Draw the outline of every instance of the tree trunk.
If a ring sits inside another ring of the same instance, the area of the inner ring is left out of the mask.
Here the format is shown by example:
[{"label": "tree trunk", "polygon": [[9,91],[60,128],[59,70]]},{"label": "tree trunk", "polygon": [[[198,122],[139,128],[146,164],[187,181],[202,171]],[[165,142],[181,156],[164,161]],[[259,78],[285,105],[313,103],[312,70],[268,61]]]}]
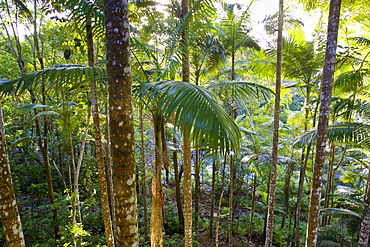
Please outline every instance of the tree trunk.
[{"label": "tree trunk", "polygon": [[358,247],[368,247],[368,243],[370,234],[370,172],[368,172],[368,176],[367,181],[366,190],[364,198],[364,212],[360,230],[359,235]]},{"label": "tree trunk", "polygon": [[[185,125],[183,131],[183,150],[183,159],[184,181],[184,188],[183,186],[184,194],[184,227],[185,247],[192,247],[192,194],[191,171],[191,148],[190,129],[189,131]],[[184,82],[190,82],[190,63],[188,47],[188,30],[187,25],[185,22],[181,36],[181,42],[183,46],[182,67],[182,78]],[[188,0],[182,0],[182,19],[184,19],[188,12],[189,5]]]},{"label": "tree trunk", "polygon": [[231,247],[233,246],[232,239],[232,235],[233,217],[233,202],[234,184],[234,162],[232,154],[230,157],[230,175],[229,194],[229,213],[228,232],[228,246]]},{"label": "tree trunk", "polygon": [[192,247],[192,193],[191,170],[191,143],[189,134],[185,125],[184,129],[185,129],[183,133],[184,135],[183,159],[184,177],[184,225],[185,243],[185,247]]},{"label": "tree trunk", "polygon": [[21,247],[26,246],[25,242],[21,223],[13,187],[11,172],[8,160],[5,139],[5,134],[2,111],[1,104],[0,107],[0,172],[0,214],[3,228],[6,241],[8,247]]},{"label": "tree trunk", "polygon": [[110,129],[109,116],[109,108],[107,103],[105,107],[106,108],[106,112],[105,131],[105,137],[106,141],[105,150],[105,165],[106,173],[108,188],[109,201],[110,207],[110,211],[112,223],[113,232],[115,240],[115,244],[117,241],[117,237],[116,216],[115,205],[113,182],[113,174],[112,167],[110,137],[110,132],[109,127]]},{"label": "tree trunk", "polygon": [[[104,222],[106,241],[108,247],[115,247],[114,237],[111,218],[108,187],[104,157],[104,152],[100,127],[99,109],[98,104],[96,93],[96,84],[95,80],[90,80],[90,95],[92,112],[94,127],[94,133],[96,153],[96,158],[98,170],[99,185],[100,189],[100,194],[102,206],[102,210]],[[94,57],[93,36],[92,31],[91,18],[88,17],[86,23],[87,40],[88,52],[88,62],[90,67],[94,67]]]},{"label": "tree trunk", "polygon": [[[329,165],[327,175],[327,180],[325,188],[325,195],[324,204],[324,208],[328,208],[329,206],[330,199],[330,195],[334,181],[333,182],[334,174],[334,165],[335,143],[331,143],[330,146],[329,161]],[[328,225],[329,224],[330,214],[324,214],[322,218],[322,222],[321,226],[323,227]]]},{"label": "tree trunk", "polygon": [[281,228],[283,229],[285,226],[285,221],[289,213],[289,204],[290,192],[291,188],[290,187],[290,183],[294,168],[294,163],[289,163],[287,168],[284,185],[284,213],[282,217]]},{"label": "tree trunk", "polygon": [[144,220],[144,238],[146,243],[150,242],[149,241],[149,231],[148,212],[147,191],[147,179],[146,170],[147,168],[145,158],[145,152],[144,131],[144,119],[143,110],[143,106],[141,103],[140,108],[140,128],[141,148],[141,153],[142,173],[142,194],[143,198],[144,216],[143,214]]},{"label": "tree trunk", "polygon": [[[182,226],[184,226],[184,218],[182,206],[181,193],[180,186],[181,180],[179,174],[178,160],[177,155],[177,151],[174,151],[173,154],[174,171],[175,177],[175,184],[176,202],[179,220],[179,221]],[[175,137],[174,136],[173,141],[174,145],[176,146],[177,141]]]},{"label": "tree trunk", "polygon": [[323,79],[321,85],[321,91],[320,100],[321,104],[320,108],[319,121],[317,127],[316,156],[313,169],[312,184],[310,200],[306,241],[306,247],[312,247],[316,246],[318,227],[320,204],[324,169],[325,155],[325,149],[326,145],[330,112],[330,107],[332,91],[332,85],[335,67],[335,62],[340,11],[341,4],[341,0],[331,0],[330,3],[329,17],[327,33],[327,38],[325,62],[323,72]]},{"label": "tree trunk", "polygon": [[195,154],[195,166],[194,164],[195,170],[194,175],[195,179],[195,183],[194,200],[194,231],[197,235],[198,229],[199,211],[199,204],[200,186],[200,170],[199,153],[199,149],[200,148],[196,147]]},{"label": "tree trunk", "polygon": [[[35,120],[36,132],[38,143],[39,148],[42,156],[43,158],[43,163],[45,170],[48,188],[48,194],[50,202],[50,204],[54,204],[55,199],[52,181],[52,177],[49,160],[48,151],[47,130],[47,122],[45,117],[44,120],[44,128],[43,135],[43,139],[41,135],[40,122],[39,117],[36,117]],[[57,212],[55,208],[51,210],[53,214],[53,220],[55,239],[59,239],[59,226],[57,223]],[[29,90],[31,97],[31,102],[35,104],[36,102],[36,98],[33,90],[29,88]],[[34,116],[38,115],[38,110],[34,108]],[[43,102],[44,106],[46,104],[45,99],[46,94],[42,97],[44,98]]]},{"label": "tree trunk", "polygon": [[253,183],[252,194],[252,198],[250,214],[249,226],[248,237],[248,245],[251,242],[252,238],[253,222],[254,212],[256,196],[257,178],[257,173],[254,173]]},{"label": "tree trunk", "polygon": [[161,157],[162,151],[162,136],[161,132],[162,128],[163,120],[160,116],[153,116],[154,120],[155,150],[155,158],[153,170],[152,183],[152,199],[151,226],[151,247],[159,247],[163,246],[163,238],[162,229],[163,231],[164,205],[163,206],[164,197],[162,187],[162,161]]},{"label": "tree trunk", "polygon": [[133,120],[132,97],[132,79],[130,63],[130,27],[128,19],[128,2],[117,0],[105,0],[104,5],[106,21],[106,49],[109,100],[110,108],[110,124],[111,148],[113,172],[113,184],[114,188],[117,231],[117,247],[139,246],[138,229],[137,196],[136,191],[136,170]]},{"label": "tree trunk", "polygon": [[215,196],[215,190],[216,172],[216,163],[214,159],[212,167],[212,175],[211,198],[211,204],[210,213],[209,230],[209,238],[212,238],[213,236],[213,226],[214,214]]},{"label": "tree trunk", "polygon": [[215,242],[215,246],[218,247],[219,247],[219,223],[221,211],[222,201],[223,196],[224,192],[225,180],[225,174],[226,160],[226,156],[225,158],[222,171],[221,191],[218,204],[218,207],[216,221]]},{"label": "tree trunk", "polygon": [[299,245],[299,226],[300,220],[301,206],[303,194],[303,188],[306,171],[307,167],[308,159],[310,154],[311,148],[310,144],[306,149],[306,153],[303,153],[303,159],[304,157],[303,163],[301,167],[300,172],[299,185],[297,195],[297,200],[295,216],[294,228],[295,230],[294,247],[298,247]]},{"label": "tree trunk", "polygon": [[279,0],[279,6],[278,29],[277,54],[276,71],[276,80],[274,116],[273,146],[272,155],[272,162],[271,166],[269,187],[268,208],[266,230],[265,247],[272,247],[273,237],[274,214],[276,191],[276,186],[278,155],[279,128],[280,114],[280,91],[281,79],[282,59],[283,37],[282,38],[283,24],[283,0]]}]

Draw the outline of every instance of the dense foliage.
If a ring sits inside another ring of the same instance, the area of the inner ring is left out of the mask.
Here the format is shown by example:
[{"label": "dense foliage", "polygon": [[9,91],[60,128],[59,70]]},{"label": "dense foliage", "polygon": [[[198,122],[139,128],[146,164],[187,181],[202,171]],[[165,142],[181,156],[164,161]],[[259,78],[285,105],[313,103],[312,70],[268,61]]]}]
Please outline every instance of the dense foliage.
[{"label": "dense foliage", "polygon": [[[184,14],[182,1],[162,2],[135,0],[129,3],[131,71],[133,79],[133,121],[135,134],[136,186],[138,208],[139,246],[150,246],[150,236],[158,233],[162,246],[184,246],[183,184],[184,176],[183,164],[187,158],[191,159],[193,236],[192,246],[262,246],[265,241],[268,206],[270,171],[272,159],[276,58],[277,15],[266,16],[264,37],[252,36],[251,14],[257,2],[238,4],[228,4],[210,0],[189,1],[189,11]],[[111,163],[110,114],[106,60],[106,47],[104,5],[102,1],[59,0],[55,1],[6,1],[0,1],[0,60],[0,105],[2,109],[8,157],[26,246],[107,246],[105,224],[102,209],[100,169],[105,169],[112,219],[114,215]],[[369,87],[370,70],[369,1],[343,1],[333,87],[320,212],[317,246],[358,246],[362,220],[369,209],[370,116]],[[273,246],[303,246],[307,227],[320,102],[320,86],[323,74],[328,6],[326,1],[301,1],[307,12],[318,6],[324,10],[311,39],[304,33],[302,20],[288,11],[298,2],[287,2],[284,17],[279,133],[273,242]],[[184,57],[189,59],[190,82],[184,82]],[[97,100],[99,126],[94,118],[92,90]],[[187,140],[191,141],[191,157],[183,150]],[[5,233],[0,228],[0,246],[6,246]],[[94,125],[101,131],[102,151],[98,147],[99,142]],[[160,233],[150,232],[150,226],[159,223]],[[87,42],[89,35],[93,40],[92,48]],[[100,151],[104,156],[102,161],[96,158]],[[97,83],[93,91],[91,82]]]}]

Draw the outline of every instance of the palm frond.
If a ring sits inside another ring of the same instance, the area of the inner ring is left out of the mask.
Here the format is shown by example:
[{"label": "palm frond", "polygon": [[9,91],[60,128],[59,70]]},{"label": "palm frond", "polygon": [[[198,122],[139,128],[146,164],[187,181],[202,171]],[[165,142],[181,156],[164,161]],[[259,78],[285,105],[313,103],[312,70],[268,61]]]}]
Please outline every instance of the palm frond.
[{"label": "palm frond", "polygon": [[94,24],[93,29],[95,36],[102,37],[104,36],[105,19],[103,1],[78,0],[70,0],[66,1],[61,1],[61,3],[65,9],[71,10],[70,18],[76,20],[76,23],[71,23],[72,25],[77,23],[79,29],[84,30],[86,23],[86,17],[88,16],[93,19]]},{"label": "palm frond", "polygon": [[370,102],[359,99],[355,100],[355,101],[351,98],[333,98],[332,109],[334,116],[341,116],[345,118],[345,119],[349,119],[354,113],[361,114],[364,116],[369,116],[370,114]]},{"label": "palm frond", "polygon": [[[368,146],[370,143],[370,125],[360,123],[344,122],[342,123],[336,123],[329,125],[328,134],[328,140],[331,142],[352,142],[358,145],[364,145]],[[299,136],[293,144],[294,146],[301,147],[311,145],[316,142],[317,134],[315,129],[308,131]]]},{"label": "palm frond", "polygon": [[18,94],[39,84],[44,83],[48,86],[47,90],[58,90],[58,85],[65,83],[69,83],[74,84],[86,80],[99,79],[103,79],[105,74],[105,69],[97,67],[88,67],[77,65],[65,64],[67,65],[60,65],[27,74],[19,78],[9,81],[0,84],[0,91],[2,95],[6,95],[12,93]]},{"label": "palm frond", "polygon": [[156,102],[156,108],[165,118],[169,119],[173,114],[176,127],[182,128],[186,126],[191,135],[194,142],[198,144],[208,145],[213,150],[222,152],[225,150],[230,152],[231,148],[235,151],[239,151],[239,144],[241,136],[237,126],[227,113],[214,99],[211,92],[194,84],[178,81],[172,81],[171,80],[145,84],[141,85],[138,89],[141,96],[145,96],[149,102]]},{"label": "palm frond", "polygon": [[258,99],[262,96],[264,100],[270,99],[268,98],[275,93],[270,89],[257,83],[242,81],[212,81],[208,87],[209,90],[214,91],[218,95],[223,95],[227,92],[228,93],[232,92],[233,96],[234,97],[244,101],[250,97],[254,97]]},{"label": "palm frond", "polygon": [[354,37],[353,39],[358,43],[362,45],[369,46],[370,46],[370,39],[362,37]]},{"label": "palm frond", "polygon": [[323,208],[325,209],[321,209],[320,212],[326,214],[332,214],[347,215],[356,217],[360,219],[363,217],[359,214],[353,211],[348,209],[336,208]]},{"label": "palm frond", "polygon": [[369,70],[365,69],[363,69],[359,71],[354,71],[354,70],[346,72],[340,75],[336,78],[334,82],[334,86],[339,88],[345,92],[351,92],[363,86],[363,79],[364,77],[369,75],[370,74]]}]

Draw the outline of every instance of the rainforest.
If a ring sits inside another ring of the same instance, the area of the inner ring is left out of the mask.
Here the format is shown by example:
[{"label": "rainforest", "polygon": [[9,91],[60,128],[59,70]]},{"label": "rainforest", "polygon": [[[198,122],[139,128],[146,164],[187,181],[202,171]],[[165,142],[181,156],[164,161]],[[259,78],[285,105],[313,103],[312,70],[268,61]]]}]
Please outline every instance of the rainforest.
[{"label": "rainforest", "polygon": [[[0,0],[0,219],[0,246],[17,247],[89,246],[126,247],[250,247],[254,246],[277,247],[368,247],[370,233],[370,14],[370,2],[366,0],[265,0],[261,1],[183,0],[160,1],[152,0]],[[274,6],[274,13],[266,13]],[[255,12],[265,7],[266,12]]]}]

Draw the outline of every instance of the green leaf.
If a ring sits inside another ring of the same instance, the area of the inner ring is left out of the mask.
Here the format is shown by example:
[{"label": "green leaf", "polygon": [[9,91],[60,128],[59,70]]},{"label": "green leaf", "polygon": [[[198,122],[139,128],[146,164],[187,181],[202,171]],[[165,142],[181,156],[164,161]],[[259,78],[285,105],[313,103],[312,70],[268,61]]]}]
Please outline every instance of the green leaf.
[{"label": "green leaf", "polygon": [[23,105],[18,108],[20,110],[26,112],[31,112],[35,109],[42,108],[51,108],[51,107],[47,105],[37,104],[30,103]]}]

